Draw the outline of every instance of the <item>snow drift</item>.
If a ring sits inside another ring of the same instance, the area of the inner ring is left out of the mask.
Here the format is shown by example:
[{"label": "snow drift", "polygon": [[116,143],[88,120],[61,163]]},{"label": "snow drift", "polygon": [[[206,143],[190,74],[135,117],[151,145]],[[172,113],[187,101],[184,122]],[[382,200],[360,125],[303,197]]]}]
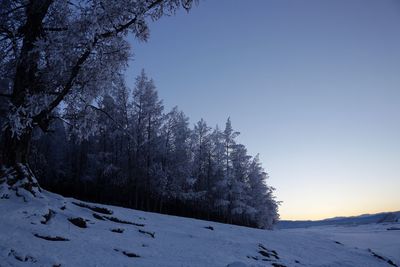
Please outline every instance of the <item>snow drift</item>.
[{"label": "snow drift", "polygon": [[[380,231],[391,238],[390,246],[392,250],[358,246],[354,243],[357,238],[357,227],[349,230],[354,237],[347,240],[345,234],[339,235],[327,234],[323,228],[313,230],[307,229],[297,229],[268,231],[205,221],[151,213],[111,206],[88,203],[54,194],[44,190],[34,198],[29,192],[20,198],[3,183],[0,192],[0,266],[153,266],[309,266],[396,266],[400,259],[400,254],[395,255],[400,247],[400,231],[389,231],[375,227],[374,232]],[[390,227],[400,226],[395,224]]]}]

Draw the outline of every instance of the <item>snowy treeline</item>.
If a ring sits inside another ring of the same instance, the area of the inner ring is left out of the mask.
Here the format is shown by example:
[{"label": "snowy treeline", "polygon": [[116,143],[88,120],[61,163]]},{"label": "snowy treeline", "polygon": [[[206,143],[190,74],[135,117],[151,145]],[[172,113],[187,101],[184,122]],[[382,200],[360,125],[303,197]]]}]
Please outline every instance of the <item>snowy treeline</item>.
[{"label": "snowy treeline", "polygon": [[[257,159],[249,157],[244,146],[236,143],[236,135],[228,121],[225,130],[210,129],[203,120],[192,129],[188,128],[188,120],[184,114],[176,109],[165,114],[152,82],[144,74],[139,77],[135,88],[131,93],[124,83],[123,75],[132,51],[125,37],[131,33],[137,40],[146,41],[149,37],[148,21],[155,21],[166,15],[173,15],[178,10],[190,10],[197,0],[18,0],[0,0],[0,153],[0,181],[5,181],[9,186],[31,188],[38,186],[29,168],[33,168],[38,179],[47,187],[57,191],[85,198],[150,210],[160,210],[166,212],[222,220],[230,222],[269,227],[277,217],[276,206],[271,189],[264,184],[266,176]],[[12,175],[6,175],[2,170],[11,170]]]},{"label": "snowy treeline", "polygon": [[272,194],[274,189],[266,185],[267,174],[263,169],[257,157],[248,156],[245,145],[237,143],[236,138],[239,133],[234,131],[229,117],[223,129],[209,127],[205,121],[201,120],[190,129],[188,117],[176,107],[166,113],[153,82],[143,71],[137,78],[135,88],[131,91],[122,83],[115,86],[93,104],[86,114],[91,117],[90,128],[95,130],[82,141],[82,119],[78,116],[69,116],[67,108],[63,117],[67,123],[58,122],[53,125],[53,133],[43,136],[34,142],[34,150],[31,156],[31,164],[42,184],[56,191],[93,200],[119,204],[142,209],[210,219],[265,228],[269,228],[278,219],[276,202]]}]

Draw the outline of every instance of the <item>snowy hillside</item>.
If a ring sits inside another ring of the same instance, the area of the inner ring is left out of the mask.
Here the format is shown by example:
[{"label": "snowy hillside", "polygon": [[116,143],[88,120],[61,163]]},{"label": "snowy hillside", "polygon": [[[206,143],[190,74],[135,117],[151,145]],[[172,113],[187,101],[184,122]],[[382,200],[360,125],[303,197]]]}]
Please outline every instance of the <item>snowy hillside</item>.
[{"label": "snowy hillside", "polygon": [[389,226],[396,230],[399,224],[393,224],[343,228],[328,228],[298,229],[267,231],[192,219],[150,213],[110,206],[87,203],[44,191],[36,198],[27,194],[23,197],[17,197],[13,191],[8,191],[3,188],[0,197],[0,266],[184,266],[351,266],[396,266],[400,261],[400,230],[388,231]]}]

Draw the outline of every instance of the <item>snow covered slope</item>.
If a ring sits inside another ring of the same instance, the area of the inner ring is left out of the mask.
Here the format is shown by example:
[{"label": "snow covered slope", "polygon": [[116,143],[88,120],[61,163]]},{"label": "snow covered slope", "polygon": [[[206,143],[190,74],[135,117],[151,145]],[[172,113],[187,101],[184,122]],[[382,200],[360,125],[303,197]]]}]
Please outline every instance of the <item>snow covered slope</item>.
[{"label": "snow covered slope", "polygon": [[[335,226],[313,227],[306,229],[302,229],[302,231],[311,235],[316,234],[322,234],[328,238],[339,242],[346,246],[362,249],[370,250],[378,255],[391,259],[393,262],[400,266],[400,224],[375,224],[351,226]],[[290,232],[292,230],[286,230]]]},{"label": "snow covered slope", "polygon": [[[391,231],[381,228],[372,229],[362,228],[362,232],[374,231],[376,241],[382,238],[391,242],[370,243],[359,240],[364,246],[353,242],[357,237],[358,227],[347,228],[349,235],[342,229],[338,232],[333,229],[326,231],[322,228],[316,229],[297,229],[268,231],[185,218],[157,214],[110,206],[87,203],[44,191],[37,197],[32,197],[27,194],[23,197],[17,197],[13,191],[8,191],[3,188],[0,192],[0,266],[161,266],[201,266],[208,267],[243,266],[358,266],[363,267],[374,266],[392,266],[399,265],[400,231],[395,230]],[[389,246],[381,251],[379,246]],[[392,227],[400,226],[393,223]]]}]

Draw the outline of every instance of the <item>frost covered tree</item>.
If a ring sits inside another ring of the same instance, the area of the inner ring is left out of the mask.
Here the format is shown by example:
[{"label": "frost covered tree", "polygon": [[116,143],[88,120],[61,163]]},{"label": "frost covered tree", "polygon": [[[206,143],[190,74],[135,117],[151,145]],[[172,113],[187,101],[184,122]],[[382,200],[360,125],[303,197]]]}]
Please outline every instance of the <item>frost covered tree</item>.
[{"label": "frost covered tree", "polygon": [[217,125],[211,135],[212,147],[212,152],[213,174],[211,192],[213,200],[211,206],[216,213],[221,214],[225,213],[228,205],[228,201],[226,197],[227,181],[225,174],[224,167],[225,169],[225,163],[224,159],[225,155],[225,150],[223,134]]},{"label": "frost covered tree", "polygon": [[157,191],[160,192],[161,198],[161,204],[171,200],[185,200],[187,195],[190,191],[190,187],[187,180],[191,175],[191,164],[192,166],[190,144],[191,131],[189,127],[189,119],[181,110],[180,112],[176,106],[171,111],[164,116],[164,121],[161,130],[161,138],[162,142],[160,147],[161,163],[162,168],[165,174],[165,180],[156,187]]},{"label": "frost covered tree", "polygon": [[105,94],[98,104],[99,110],[103,111],[98,116],[97,128],[98,137],[96,141],[99,147],[99,150],[92,154],[92,158],[96,158],[97,170],[96,175],[98,182],[104,183],[111,178],[116,176],[119,171],[119,167],[117,167],[117,159],[119,148],[116,146],[120,136],[120,131],[117,125],[117,106],[113,97],[108,94]]},{"label": "frost covered tree", "polygon": [[240,133],[233,130],[230,118],[228,118],[226,122],[224,131],[223,132],[224,153],[225,153],[224,157],[225,165],[225,174],[226,178],[231,176],[232,166],[231,153],[234,148],[235,148],[236,144],[235,139],[239,134]]},{"label": "frost covered tree", "polygon": [[[117,81],[126,66],[130,53],[129,45],[124,38],[130,32],[138,39],[144,41],[150,36],[146,20],[156,20],[164,15],[173,14],[179,7],[189,10],[195,0],[76,0],[72,1],[56,0],[2,0],[0,6],[0,81],[6,80],[7,88],[1,88],[1,98],[6,98],[8,107],[3,121],[1,166],[9,168],[7,172],[21,174],[23,170],[25,175],[11,175],[18,180],[24,176],[31,176],[27,164],[33,129],[39,128],[46,133],[54,116],[54,111],[62,103],[69,107],[70,112],[85,111],[95,98]],[[32,179],[25,185],[30,189],[34,183]],[[91,130],[87,122],[87,127],[86,131]]]},{"label": "frost covered tree", "polygon": [[[190,129],[188,117],[176,107],[164,114],[162,103],[159,99],[154,82],[143,71],[137,78],[135,88],[131,91],[122,83],[116,83],[105,93],[88,106],[88,113],[93,113],[91,124],[98,129],[86,139],[79,138],[80,133],[73,127],[80,118],[70,117],[67,125],[59,120],[49,126],[54,132],[47,135],[41,134],[32,141],[35,154],[31,156],[32,167],[38,173],[42,184],[58,192],[88,199],[93,201],[125,205],[129,207],[172,214],[266,228],[270,228],[277,219],[277,204],[273,195],[273,189],[265,183],[268,176],[262,167],[258,157],[253,158],[248,155],[246,147],[238,142],[237,135],[228,119],[224,131],[219,130],[218,126],[213,129],[202,119]],[[59,166],[63,173],[49,171],[48,165]],[[65,147],[58,149],[52,149],[55,143],[66,143]]]},{"label": "frost covered tree", "polygon": [[192,135],[192,144],[193,158],[194,162],[192,176],[195,182],[196,190],[199,196],[204,194],[209,188],[209,177],[210,179],[209,170],[209,158],[211,146],[210,139],[210,131],[211,129],[202,118],[194,127]]},{"label": "frost covered tree", "polygon": [[[151,194],[151,183],[158,183],[157,178],[161,173],[160,165],[156,161],[158,154],[160,142],[160,128],[162,124],[162,117],[163,107],[162,102],[158,97],[158,93],[154,84],[153,80],[148,78],[143,69],[141,73],[137,78],[133,92],[133,102],[134,136],[136,141],[135,146],[135,161],[137,165],[146,167],[140,169],[144,172],[137,176],[137,184],[143,184],[143,189],[146,195]],[[148,198],[146,198],[146,203],[142,203],[148,208],[150,204]]]},{"label": "frost covered tree", "polygon": [[227,214],[229,222],[232,222],[233,208],[233,204],[235,185],[235,179],[233,171],[232,160],[232,156],[231,154],[234,149],[236,145],[235,138],[240,134],[233,130],[230,118],[228,118],[225,125],[225,128],[222,134],[223,139],[224,153],[223,162],[224,160],[224,180],[222,184],[226,187],[223,190],[223,195],[222,199],[225,200],[220,203],[225,203],[226,206],[224,208]]},{"label": "frost covered tree", "polygon": [[247,154],[247,150],[244,145],[240,144],[236,144],[233,149],[231,154],[232,166],[232,172],[231,176],[229,180],[229,188],[228,186],[229,200],[230,203],[229,208],[230,216],[245,216],[249,207],[247,205],[247,201],[250,195],[248,195],[246,190],[248,179],[249,162],[251,157]]},{"label": "frost covered tree", "polygon": [[275,201],[273,194],[274,188],[267,186],[266,182],[268,175],[263,169],[259,160],[259,155],[258,155],[252,159],[248,169],[248,195],[247,204],[248,208],[247,211],[249,215],[251,220],[255,221],[258,228],[272,228],[272,225],[278,221],[279,217],[278,210],[278,206],[279,202]]}]

